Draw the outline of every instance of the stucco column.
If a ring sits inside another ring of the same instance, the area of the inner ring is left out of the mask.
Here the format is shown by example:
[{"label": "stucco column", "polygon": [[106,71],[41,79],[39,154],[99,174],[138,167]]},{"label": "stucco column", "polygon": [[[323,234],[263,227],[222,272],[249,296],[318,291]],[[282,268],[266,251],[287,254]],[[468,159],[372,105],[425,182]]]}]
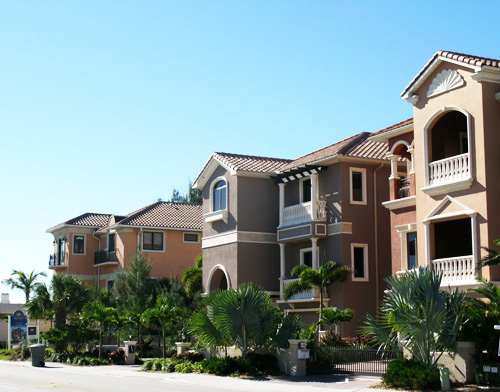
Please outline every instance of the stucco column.
[{"label": "stucco column", "polygon": [[312,248],[312,267],[314,270],[318,270],[319,268],[318,256],[317,247],[317,243],[318,239],[316,238],[311,238]]},{"label": "stucco column", "polygon": [[391,161],[391,174],[389,178],[390,192],[390,200],[394,200],[398,198],[397,196],[399,185],[398,187],[398,182],[400,178],[398,175],[398,172],[397,161],[400,156],[395,154],[389,153],[385,154]]},{"label": "stucco column", "polygon": [[314,173],[311,177],[311,216],[313,220],[317,220],[318,219],[317,208],[318,194],[319,196],[318,189],[318,173]]},{"label": "stucco column", "polygon": [[279,225],[282,226],[283,224],[283,211],[285,204],[285,183],[279,183]]},{"label": "stucco column", "polygon": [[426,266],[428,266],[432,265],[431,258],[430,253],[431,255],[430,248],[430,222],[428,221],[424,221],[425,235],[425,246]]},{"label": "stucco column", "polygon": [[280,295],[280,299],[283,300],[283,298],[284,282],[286,277],[285,274],[285,244],[281,243],[279,244],[280,248]]},{"label": "stucco column", "polygon": [[411,169],[409,173],[410,174],[414,174],[414,148],[410,147],[408,147],[407,151],[410,153],[411,157]]}]

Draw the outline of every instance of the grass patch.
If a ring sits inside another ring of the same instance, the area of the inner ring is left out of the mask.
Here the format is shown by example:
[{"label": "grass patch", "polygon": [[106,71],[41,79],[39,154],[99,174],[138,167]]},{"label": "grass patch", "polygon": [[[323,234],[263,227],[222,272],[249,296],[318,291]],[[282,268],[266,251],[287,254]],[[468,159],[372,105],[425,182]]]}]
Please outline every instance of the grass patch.
[{"label": "grass patch", "polygon": [[17,360],[18,356],[16,350],[12,349],[0,349],[0,360]]}]

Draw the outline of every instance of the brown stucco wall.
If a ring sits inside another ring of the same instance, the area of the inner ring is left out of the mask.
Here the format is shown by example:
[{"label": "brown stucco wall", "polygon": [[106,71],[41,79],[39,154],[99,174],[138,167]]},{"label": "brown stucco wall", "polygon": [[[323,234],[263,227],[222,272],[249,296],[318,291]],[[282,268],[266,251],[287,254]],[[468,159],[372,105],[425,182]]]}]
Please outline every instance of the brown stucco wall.
[{"label": "brown stucco wall", "polygon": [[253,282],[261,286],[267,290],[274,291],[279,291],[280,261],[279,246],[276,244],[238,243],[238,284],[245,282]]},{"label": "brown stucco wall", "polygon": [[216,265],[222,265],[225,267],[230,278],[231,287],[237,287],[238,283],[237,270],[237,262],[238,250],[237,243],[228,244],[219,246],[203,249],[203,283],[204,291],[207,291],[209,277],[210,273]]}]

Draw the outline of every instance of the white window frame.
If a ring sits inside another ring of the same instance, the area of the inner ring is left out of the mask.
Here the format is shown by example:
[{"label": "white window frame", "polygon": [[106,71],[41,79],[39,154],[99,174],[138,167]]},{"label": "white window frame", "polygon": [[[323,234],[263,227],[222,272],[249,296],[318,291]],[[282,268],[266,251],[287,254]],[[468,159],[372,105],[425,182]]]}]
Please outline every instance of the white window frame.
[{"label": "white window frame", "polygon": [[[198,232],[183,232],[183,243],[199,243],[200,241],[200,233]],[[193,234],[197,236],[197,240],[195,241],[186,241],[185,236],[187,234]]]},{"label": "white window frame", "polygon": [[[72,255],[83,256],[87,255],[86,254],[86,235],[84,234],[72,234],[72,242],[71,251]],[[84,240],[83,245],[83,252],[81,253],[76,253],[75,250],[75,237],[77,237],[78,236],[82,236]]]},{"label": "white window frame", "polygon": [[[227,224],[228,212],[228,208],[229,204],[228,201],[229,187],[229,183],[227,179],[223,176],[219,176],[212,181],[209,188],[209,213],[204,214],[205,222],[210,223],[223,220]],[[213,211],[214,203],[214,186],[220,181],[226,181],[225,204],[226,208],[222,210]]]},{"label": "white window frame", "polygon": [[[165,252],[166,246],[166,239],[165,232],[157,230],[144,230],[142,233],[142,250],[143,252],[147,252],[158,253]],[[162,236],[162,246],[163,246],[161,250],[157,249],[145,249],[144,246],[144,234],[146,233],[160,233]]]},{"label": "white window frame", "polygon": [[[360,205],[366,205],[367,203],[367,196],[366,173],[366,168],[350,167],[349,169],[349,173],[350,195],[350,202],[351,204]],[[357,201],[353,199],[353,185],[352,176],[353,172],[360,172],[362,176],[362,199],[361,201]]]},{"label": "white window frame", "polygon": [[[355,282],[367,282],[369,281],[368,258],[368,244],[358,243],[351,243],[351,267],[353,271],[352,274],[352,281]],[[362,278],[358,277],[355,277],[355,271],[354,273],[355,268],[354,257],[354,249],[356,248],[363,248],[364,260],[364,275]]]},{"label": "white window frame", "polygon": [[[300,249],[300,264],[303,265],[304,263],[304,254],[310,252],[312,253],[312,247],[308,247],[310,248],[304,248]],[[312,260],[312,265],[314,265],[314,260]]]},{"label": "white window frame", "polygon": [[308,176],[305,177],[301,178],[299,181],[299,201],[300,203],[304,203],[304,198],[303,185],[304,181],[309,180],[310,180],[311,186],[311,200],[307,202],[311,202],[312,200],[313,195],[312,194],[312,177]]}]

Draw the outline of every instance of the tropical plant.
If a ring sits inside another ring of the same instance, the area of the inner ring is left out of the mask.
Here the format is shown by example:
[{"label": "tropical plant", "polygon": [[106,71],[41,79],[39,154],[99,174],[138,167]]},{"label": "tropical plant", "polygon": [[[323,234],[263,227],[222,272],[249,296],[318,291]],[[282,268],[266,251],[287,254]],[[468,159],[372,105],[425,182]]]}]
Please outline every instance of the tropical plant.
[{"label": "tropical plant", "polygon": [[146,324],[150,326],[155,325],[159,327],[161,331],[162,337],[162,357],[165,358],[166,356],[166,343],[165,338],[167,325],[172,322],[173,316],[177,309],[169,306],[167,298],[158,298],[155,307],[147,309],[143,314]]},{"label": "tropical plant", "polygon": [[[483,267],[488,266],[493,266],[500,265],[500,252],[494,249],[486,247],[482,248],[487,251],[488,255],[482,258],[480,262],[479,262],[477,266],[477,270],[479,270]],[[494,244],[500,246],[500,239],[496,239],[495,241],[494,239]]]},{"label": "tropical plant", "polygon": [[317,324],[325,324],[329,326],[330,333],[331,331],[332,333],[333,327],[339,327],[341,322],[349,322],[354,318],[355,314],[353,310],[349,308],[343,309],[330,308],[323,309],[323,313],[321,318]]},{"label": "tropical plant", "polygon": [[37,286],[32,300],[27,305],[27,310],[30,317],[34,319],[39,318],[54,318],[54,326],[59,327],[66,323],[70,315],[81,312],[85,304],[89,301],[91,294],[91,290],[79,279],[72,275],[60,274],[53,276],[50,286],[50,288],[43,284]]},{"label": "tropical plant", "polygon": [[464,318],[467,320],[460,330],[459,337],[461,341],[471,341],[475,343],[476,355],[476,359],[479,363],[481,360],[492,361],[498,358],[498,343],[500,335],[499,331],[495,330],[494,326],[500,324],[500,289],[495,283],[489,282],[483,279],[479,279],[481,286],[467,291],[479,294],[483,298],[478,298],[471,296],[466,296],[463,309]]},{"label": "tropical plant", "polygon": [[114,326],[116,330],[117,340],[117,346],[120,346],[120,333],[125,326],[130,325],[130,321],[129,318],[125,316],[121,316],[118,312],[114,312],[116,313],[108,320],[110,325]]},{"label": "tropical plant", "polygon": [[420,268],[416,270],[409,271],[399,277],[391,276],[385,279],[389,287],[380,305],[378,319],[368,314],[362,332],[374,336],[374,341],[384,349],[397,349],[399,343],[408,350],[416,361],[429,368],[435,368],[438,361],[444,351],[455,352],[457,343],[456,336],[464,321],[461,311],[461,306],[466,294],[455,289],[450,292],[440,291],[442,275],[428,268]]},{"label": "tropical plant", "polygon": [[204,301],[208,308],[208,312],[197,312],[192,316],[188,330],[210,347],[236,345],[241,351],[244,359],[251,349],[266,346],[275,346],[286,347],[287,340],[298,328],[299,322],[297,316],[284,315],[274,306],[268,292],[253,283],[249,282],[241,285],[236,289],[214,292],[207,296]]},{"label": "tropical plant", "polygon": [[202,265],[203,259],[201,254],[196,257],[193,267],[190,267],[185,270],[182,277],[182,283],[184,284],[185,290],[188,296],[192,299],[195,295],[199,295],[202,291]]},{"label": "tropical plant", "polygon": [[125,317],[127,318],[128,322],[128,324],[133,326],[135,328],[137,335],[137,348],[138,354],[142,353],[143,349],[142,336],[142,331],[145,324],[145,320],[142,314],[143,313],[132,312],[134,311],[130,311],[128,312],[127,312]]},{"label": "tropical plant", "polygon": [[15,278],[10,278],[3,280],[3,283],[10,286],[12,290],[13,289],[18,289],[24,291],[25,295],[25,301],[27,305],[28,301],[29,303],[31,292],[35,289],[41,284],[36,281],[40,276],[46,277],[46,272],[35,273],[35,269],[28,274],[22,271],[13,269],[11,276],[15,276]]},{"label": "tropical plant", "polygon": [[103,344],[102,340],[105,326],[110,324],[112,319],[116,316],[116,309],[109,307],[105,307],[98,302],[91,302],[86,304],[83,310],[84,316],[88,319],[94,321],[98,324],[99,338],[99,359],[103,360],[102,354]]},{"label": "tropical plant", "polygon": [[348,267],[338,265],[332,261],[322,263],[318,270],[316,270],[304,264],[296,265],[291,271],[291,277],[298,277],[298,279],[287,286],[284,291],[283,296],[284,300],[287,301],[293,296],[303,291],[317,288],[320,296],[319,309],[319,319],[322,319],[322,315],[324,306],[323,299],[327,288],[331,286],[336,282],[345,280],[352,271]]},{"label": "tropical plant", "polygon": [[48,331],[41,334],[42,338],[47,340],[55,348],[55,352],[60,353],[67,353],[71,352],[76,353],[82,350],[85,344],[98,338],[98,334],[93,325],[90,325],[89,320],[83,318],[78,315],[72,315],[70,324],[64,324],[59,326],[53,327]]}]

